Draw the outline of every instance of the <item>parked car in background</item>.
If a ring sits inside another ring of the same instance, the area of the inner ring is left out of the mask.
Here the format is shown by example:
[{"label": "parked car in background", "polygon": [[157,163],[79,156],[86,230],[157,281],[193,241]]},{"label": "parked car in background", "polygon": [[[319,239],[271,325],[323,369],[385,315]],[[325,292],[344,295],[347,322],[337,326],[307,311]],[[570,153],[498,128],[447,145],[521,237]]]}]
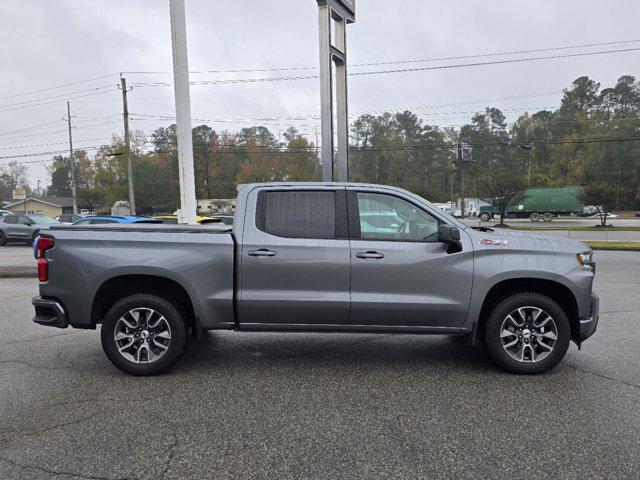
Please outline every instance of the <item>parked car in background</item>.
[{"label": "parked car in background", "polygon": [[130,216],[93,216],[85,217],[80,220],[73,223],[74,226],[92,225],[101,224],[131,224],[140,223],[161,224],[162,220],[146,217]]},{"label": "parked car in background", "polygon": [[[176,215],[159,215],[152,218],[155,219],[161,220],[161,223],[166,224],[178,224],[178,219]],[[219,223],[220,221],[219,219],[211,217],[196,215],[196,222],[200,224],[215,223]]]},{"label": "parked car in background", "polygon": [[82,215],[76,214],[64,214],[57,217],[56,216],[56,220],[61,223],[66,224],[72,224],[84,218]]},{"label": "parked car in background", "polygon": [[0,210],[0,218],[1,218],[7,215],[11,215],[14,213],[6,210]]},{"label": "parked car in background", "polygon": [[233,225],[234,220],[234,216],[232,215],[225,214],[221,214],[219,215],[212,215],[211,219],[212,218],[215,220],[221,221],[223,224],[228,225]]},{"label": "parked car in background", "polygon": [[49,216],[38,214],[18,214],[12,214],[3,216],[0,220],[0,245],[5,245],[7,241],[23,241],[31,245],[40,231],[47,228],[52,225],[59,224],[57,220]]}]

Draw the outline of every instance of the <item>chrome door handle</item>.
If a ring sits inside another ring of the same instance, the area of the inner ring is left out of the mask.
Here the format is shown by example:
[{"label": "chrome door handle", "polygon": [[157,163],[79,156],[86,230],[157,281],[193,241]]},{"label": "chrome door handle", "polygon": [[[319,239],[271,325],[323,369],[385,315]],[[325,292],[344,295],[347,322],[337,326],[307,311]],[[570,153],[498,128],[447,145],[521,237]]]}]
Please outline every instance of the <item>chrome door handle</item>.
[{"label": "chrome door handle", "polygon": [[380,259],[384,258],[384,254],[379,252],[373,251],[368,251],[366,252],[362,252],[356,253],[356,257],[358,258],[365,259]]},{"label": "chrome door handle", "polygon": [[266,249],[261,249],[248,251],[248,255],[250,256],[257,257],[272,257],[276,256],[276,252],[271,250]]}]

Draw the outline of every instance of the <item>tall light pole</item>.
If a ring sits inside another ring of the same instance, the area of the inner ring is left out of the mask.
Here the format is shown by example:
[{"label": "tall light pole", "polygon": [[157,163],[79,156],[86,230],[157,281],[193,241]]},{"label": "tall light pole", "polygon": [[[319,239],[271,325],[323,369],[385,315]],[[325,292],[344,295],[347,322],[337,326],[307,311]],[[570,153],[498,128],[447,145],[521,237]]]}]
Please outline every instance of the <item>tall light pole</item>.
[{"label": "tall light pole", "polygon": [[196,203],[192,136],[187,46],[185,11],[184,0],[170,0],[170,10],[172,45],[177,135],[177,144],[179,168],[180,200],[180,209],[178,213],[178,223],[196,224]]}]

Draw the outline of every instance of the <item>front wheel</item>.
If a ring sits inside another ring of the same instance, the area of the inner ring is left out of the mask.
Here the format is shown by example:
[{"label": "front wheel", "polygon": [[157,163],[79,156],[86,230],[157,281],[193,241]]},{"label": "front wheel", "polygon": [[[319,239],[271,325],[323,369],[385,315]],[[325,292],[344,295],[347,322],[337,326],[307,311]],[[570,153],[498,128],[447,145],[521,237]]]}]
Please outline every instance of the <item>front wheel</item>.
[{"label": "front wheel", "polygon": [[491,217],[490,213],[484,212],[479,215],[481,221],[486,222],[490,221]]},{"label": "front wheel", "polygon": [[155,375],[165,372],[177,363],[184,351],[186,343],[186,325],[178,309],[164,298],[148,294],[135,294],[120,300],[110,308],[102,324],[101,339],[104,352],[111,362],[119,369],[133,375]]},{"label": "front wheel", "polygon": [[554,368],[564,357],[569,347],[571,330],[568,318],[564,310],[551,298],[535,292],[521,292],[507,297],[494,308],[486,322],[484,335],[488,351],[495,362],[509,372],[523,374],[539,374]]}]

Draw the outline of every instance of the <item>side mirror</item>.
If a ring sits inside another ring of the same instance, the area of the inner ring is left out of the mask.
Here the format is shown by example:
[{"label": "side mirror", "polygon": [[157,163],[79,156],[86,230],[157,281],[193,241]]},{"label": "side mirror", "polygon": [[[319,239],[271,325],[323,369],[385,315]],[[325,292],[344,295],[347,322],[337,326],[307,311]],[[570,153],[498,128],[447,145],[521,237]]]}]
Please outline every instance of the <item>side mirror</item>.
[{"label": "side mirror", "polygon": [[461,237],[459,228],[447,224],[443,224],[438,226],[438,241],[446,244],[449,246],[448,253],[453,253],[458,252],[462,250],[462,245],[460,241]]}]

